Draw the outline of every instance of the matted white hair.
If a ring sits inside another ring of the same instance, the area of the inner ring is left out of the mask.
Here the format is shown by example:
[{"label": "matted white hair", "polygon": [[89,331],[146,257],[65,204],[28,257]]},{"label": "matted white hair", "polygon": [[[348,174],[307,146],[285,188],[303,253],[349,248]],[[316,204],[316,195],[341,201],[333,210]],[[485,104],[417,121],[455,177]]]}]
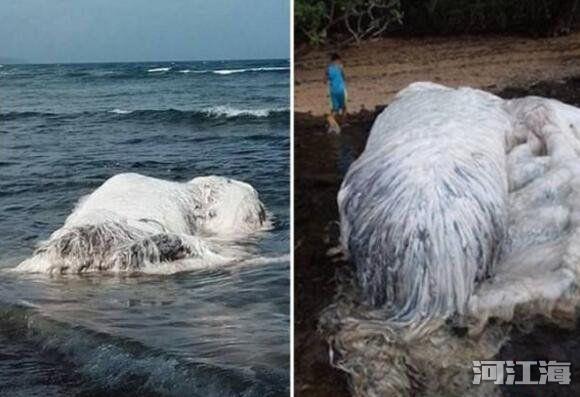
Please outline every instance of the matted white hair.
[{"label": "matted white hair", "polygon": [[40,244],[33,257],[26,260],[17,267],[17,271],[71,273],[98,271],[138,271],[185,259],[195,259],[207,263],[231,260],[232,255],[224,241],[237,239],[269,226],[266,211],[256,192],[249,184],[219,176],[199,177],[185,183],[166,181],[137,174],[119,174],[109,179],[91,194],[81,199],[63,226],[52,234],[48,240]]},{"label": "matted white hair", "polygon": [[350,167],[338,195],[343,244],[355,264],[365,300],[373,306],[386,305],[391,320],[406,323],[434,316],[444,317],[456,312],[464,313],[476,282],[489,276],[501,252],[507,225],[507,179],[505,153],[505,137],[511,126],[510,120],[498,106],[499,99],[483,92],[466,88],[455,90],[430,84],[415,84],[400,92],[394,102],[375,120],[364,152]]},{"label": "matted white hair", "polygon": [[376,119],[364,152],[348,171],[338,196],[342,242],[356,268],[356,279],[343,279],[336,301],[323,312],[320,325],[329,342],[332,363],[348,373],[355,396],[412,395],[416,390],[425,395],[464,395],[483,396],[499,394],[493,382],[473,386],[472,360],[492,360],[509,337],[512,324],[524,324],[527,329],[541,319],[568,326],[574,320],[579,301],[580,259],[580,109],[550,99],[534,97],[504,100],[484,92],[467,88],[452,89],[429,83],[416,83],[399,93],[394,102]]}]

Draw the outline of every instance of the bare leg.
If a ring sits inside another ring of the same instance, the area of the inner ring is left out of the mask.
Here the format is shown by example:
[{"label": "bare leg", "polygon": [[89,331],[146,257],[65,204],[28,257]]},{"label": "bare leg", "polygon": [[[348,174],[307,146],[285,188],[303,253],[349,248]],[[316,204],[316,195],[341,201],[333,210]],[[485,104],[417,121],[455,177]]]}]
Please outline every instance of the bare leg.
[{"label": "bare leg", "polygon": [[346,121],[346,115],[347,117],[346,108],[342,108],[340,112],[339,113],[339,119],[340,125],[344,125]]},{"label": "bare leg", "polygon": [[327,121],[329,125],[329,132],[340,133],[340,126],[335,118],[336,114],[337,113],[333,112],[327,116]]}]

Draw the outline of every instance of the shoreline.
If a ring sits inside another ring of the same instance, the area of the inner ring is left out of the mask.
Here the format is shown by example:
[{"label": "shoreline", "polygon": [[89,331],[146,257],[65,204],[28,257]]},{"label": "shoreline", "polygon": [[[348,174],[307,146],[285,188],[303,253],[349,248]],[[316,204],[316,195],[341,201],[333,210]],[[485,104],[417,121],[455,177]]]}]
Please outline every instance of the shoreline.
[{"label": "shoreline", "polygon": [[[507,85],[501,89],[487,90],[484,88],[479,88],[506,99],[524,96],[546,96],[546,93],[557,93],[558,99],[563,102],[572,104],[579,99],[576,87],[580,87],[580,73],[577,75],[570,75],[554,80],[547,80],[535,81],[522,85]],[[369,128],[376,118],[390,103],[382,103],[375,105],[374,109],[362,108],[355,112],[347,112],[347,128],[353,125],[369,124]],[[322,132],[326,132],[327,126],[326,114],[314,114],[311,112],[294,111],[295,123],[295,127],[309,129],[318,128]],[[296,133],[301,133],[297,128]]]},{"label": "shoreline", "polygon": [[[528,86],[541,81],[555,81],[580,74],[580,31],[566,36],[551,38],[536,38],[499,35],[407,38],[386,38],[346,48],[340,52],[344,61],[349,97],[348,103],[349,115],[388,104],[396,92],[415,81],[430,81],[451,86],[467,85],[491,91],[499,91],[507,87]],[[324,71],[328,61],[329,49],[314,49],[296,59],[295,64],[295,112],[323,116],[328,113],[327,87],[324,78]]]}]

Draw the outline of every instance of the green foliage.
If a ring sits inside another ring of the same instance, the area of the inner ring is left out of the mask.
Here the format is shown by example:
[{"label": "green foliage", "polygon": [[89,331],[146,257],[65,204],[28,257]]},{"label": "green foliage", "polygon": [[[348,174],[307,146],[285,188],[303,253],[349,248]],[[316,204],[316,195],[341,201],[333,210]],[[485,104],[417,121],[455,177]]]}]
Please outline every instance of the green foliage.
[{"label": "green foliage", "polygon": [[401,0],[374,1],[370,0],[356,0],[352,1],[348,1],[340,8],[344,17],[344,24],[351,36],[357,43],[362,40],[379,36],[396,23],[402,24]]},{"label": "green foliage", "polygon": [[325,0],[296,0],[294,8],[294,14],[295,26],[299,28],[297,35],[298,37],[305,36],[311,44],[320,44],[324,42],[326,38],[326,27],[329,14]]},{"label": "green foliage", "polygon": [[392,23],[402,23],[401,0],[295,0],[295,15],[296,37],[298,42],[306,40],[313,44],[323,44],[327,39],[345,41],[359,41],[363,39],[378,36],[388,29]]},{"label": "green foliage", "polygon": [[307,42],[313,44],[358,42],[362,40],[383,35],[388,32],[401,31],[412,33],[469,33],[492,32],[524,32],[538,34],[557,34],[569,31],[572,25],[572,18],[579,12],[578,0],[295,0],[295,22],[297,43]]},{"label": "green foliage", "polygon": [[559,10],[571,5],[574,1],[550,0],[420,0],[418,1],[405,1],[405,9],[408,19],[404,22],[408,25],[406,30],[413,29],[422,32],[445,33],[480,32],[511,32],[522,31],[545,33],[558,16]]}]

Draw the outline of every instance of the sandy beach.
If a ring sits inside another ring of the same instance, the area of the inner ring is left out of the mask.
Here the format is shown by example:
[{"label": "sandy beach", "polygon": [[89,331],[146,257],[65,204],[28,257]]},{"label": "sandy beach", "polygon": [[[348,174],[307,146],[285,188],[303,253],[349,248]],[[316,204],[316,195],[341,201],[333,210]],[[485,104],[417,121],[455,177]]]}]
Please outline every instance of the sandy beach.
[{"label": "sandy beach", "polygon": [[[366,43],[339,51],[344,61],[348,87],[348,113],[356,113],[362,109],[373,109],[377,106],[388,104],[395,93],[410,83],[419,80],[428,80],[452,86],[468,85],[496,92],[508,86],[527,86],[539,81],[553,81],[580,74],[580,31],[567,36],[552,38],[542,38],[495,36],[431,37],[423,38],[388,38]],[[317,49],[296,57],[295,76],[295,111],[320,116],[328,112],[327,90],[324,73],[331,49]]]}]

